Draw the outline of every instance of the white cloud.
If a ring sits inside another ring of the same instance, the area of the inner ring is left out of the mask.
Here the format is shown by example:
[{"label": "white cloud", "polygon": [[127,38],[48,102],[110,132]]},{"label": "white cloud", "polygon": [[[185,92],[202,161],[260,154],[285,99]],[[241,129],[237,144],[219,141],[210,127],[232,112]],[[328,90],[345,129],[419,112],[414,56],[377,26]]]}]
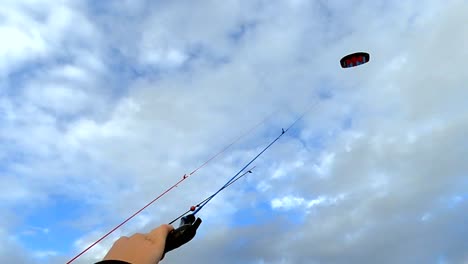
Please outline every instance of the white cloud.
[{"label": "white cloud", "polygon": [[320,159],[319,164],[314,164],[314,168],[317,174],[323,177],[324,177],[329,173],[330,169],[333,164],[334,159],[335,155],[334,153],[326,153],[322,155]]},{"label": "white cloud", "polygon": [[300,206],[305,202],[304,198],[303,198],[287,196],[279,199],[275,199],[271,201],[271,205],[273,209],[284,209],[288,210]]},{"label": "white cloud", "polygon": [[326,198],[324,197],[318,197],[318,198],[311,200],[307,203],[307,206],[308,208],[319,205],[325,202],[326,200]]},{"label": "white cloud", "polygon": [[273,173],[272,177],[273,179],[285,176],[286,172],[285,173],[284,169],[280,168],[278,169]]},{"label": "white cloud", "polygon": [[[97,244],[79,259],[77,259],[76,263],[87,263],[96,262],[102,260],[107,253],[108,249],[112,246],[115,241],[122,236],[130,236],[135,233],[140,232],[150,232],[154,228],[155,222],[153,218],[151,218],[149,214],[144,213],[137,216],[130,222],[126,225],[116,231],[101,242]],[[86,248],[104,235],[104,233],[101,229],[100,231],[94,231],[90,232],[83,236],[73,242],[76,252],[80,252]]]},{"label": "white cloud", "polygon": [[27,187],[22,182],[17,179],[11,179],[6,175],[1,175],[0,173],[0,182],[2,186],[9,186],[4,191],[0,193],[0,200],[5,204],[12,204],[16,203],[20,201],[27,202],[30,197],[28,193]]},{"label": "white cloud", "polygon": [[[0,234],[4,238],[1,242],[0,247],[0,261],[4,263],[34,263],[32,258],[30,252],[28,252],[23,248],[21,246],[15,238],[15,237],[11,236],[7,230],[2,228],[3,226],[7,227],[2,222],[2,227],[0,229]],[[2,217],[7,219],[7,214]],[[3,222],[6,219],[2,219]],[[13,220],[12,218],[8,220]]]},{"label": "white cloud", "polygon": [[259,192],[264,192],[269,190],[270,188],[271,190],[271,184],[270,186],[267,182],[266,184],[266,181],[261,181],[257,186],[257,190],[261,191]]},{"label": "white cloud", "polygon": [[421,218],[421,221],[426,222],[426,221],[430,221],[432,217],[433,216],[429,213],[425,213]]},{"label": "white cloud", "polygon": [[21,232],[21,235],[26,236],[36,236],[34,235],[42,234],[46,235],[50,233],[50,229],[48,228],[44,228],[40,227],[30,226],[31,227],[26,227],[26,229]]},{"label": "white cloud", "polygon": [[182,65],[189,57],[179,50],[168,48],[170,49],[164,50],[160,50],[146,51],[142,58],[142,63],[146,63],[150,65],[155,63],[155,66],[159,66],[163,68],[170,67],[177,67]]},{"label": "white cloud", "polygon": [[[0,47],[2,59],[0,61],[0,72],[4,75],[16,70],[24,64],[31,63],[41,60],[45,60],[54,54],[62,54],[67,47],[62,45],[69,39],[76,39],[83,38],[89,41],[90,39],[97,40],[93,26],[86,18],[76,11],[76,6],[70,5],[62,1],[52,3],[48,1],[34,1],[30,2],[18,1],[8,1],[0,11],[4,17],[4,23],[0,27],[0,31],[7,41],[3,41]],[[77,23],[81,27],[74,27]]]},{"label": "white cloud", "polygon": [[[454,263],[463,261],[467,234],[453,229],[466,222],[466,199],[458,197],[465,189],[467,120],[465,115],[466,79],[464,72],[467,32],[463,27],[466,3],[459,1],[434,1],[394,3],[386,1],[330,1],[326,2],[288,1],[269,3],[262,1],[185,4],[130,1],[89,6],[47,1],[10,1],[1,8],[5,18],[0,31],[13,41],[0,44],[0,70],[4,76],[0,90],[0,182],[7,187],[0,196],[2,215],[10,215],[19,208],[27,214],[59,197],[83,202],[89,210],[65,223],[84,233],[77,240],[62,242],[82,250],[118,220],[123,219],[196,167],[269,112],[281,112],[234,147],[145,211],[146,215],[137,218],[77,262],[98,261],[118,236],[145,231],[172,218],[219,187],[300,112],[313,98],[318,86],[332,94],[258,160],[255,172],[215,199],[200,215],[204,219],[198,239],[167,256],[167,262],[181,263],[197,258],[201,263],[230,262],[298,263],[429,263],[441,253]],[[22,249],[19,241],[7,241],[2,247],[0,258],[5,263],[26,262],[39,252],[45,261],[67,258],[58,250]],[[346,71],[339,68],[338,58],[356,49],[371,51],[371,63]],[[227,221],[244,208],[251,208],[256,218],[270,217],[268,223],[241,228]],[[285,222],[282,212],[301,208],[305,223],[299,227]],[[11,236],[23,219],[9,218],[2,220],[2,235]],[[444,210],[439,197],[454,197],[451,201],[457,210]],[[281,212],[271,217],[271,211],[256,207],[269,200],[271,209]],[[237,239],[249,241],[234,250]],[[375,259],[375,252],[380,252],[382,259]],[[32,200],[33,204],[23,208],[24,203]],[[278,243],[270,244],[272,234]]]},{"label": "white cloud", "polygon": [[271,205],[272,209],[280,209],[289,210],[297,208],[305,209],[309,209],[317,206],[322,205],[326,206],[335,204],[344,199],[347,195],[342,194],[335,197],[320,196],[314,199],[308,200],[304,198],[300,197],[291,196],[287,196],[280,198],[276,198],[271,201]]},{"label": "white cloud", "polygon": [[19,29],[6,26],[2,26],[0,29],[0,34],[9,41],[3,41],[0,47],[1,52],[0,55],[3,57],[2,70],[7,67],[8,64],[14,62],[19,58],[27,58],[34,54],[41,55],[45,53],[46,49],[46,44],[39,34],[36,32],[27,33],[20,30]]},{"label": "white cloud", "polygon": [[52,257],[59,255],[59,252],[51,250],[45,250],[43,251],[36,251],[32,254],[37,258],[42,259]]},{"label": "white cloud", "polygon": [[63,86],[59,84],[52,84],[47,86],[43,86],[38,89],[37,87],[33,87],[29,88],[26,92],[27,93],[26,98],[36,105],[40,107],[48,109],[58,113],[67,114],[71,114],[76,113],[83,110],[87,108],[87,105],[90,100],[85,92],[81,90]]}]

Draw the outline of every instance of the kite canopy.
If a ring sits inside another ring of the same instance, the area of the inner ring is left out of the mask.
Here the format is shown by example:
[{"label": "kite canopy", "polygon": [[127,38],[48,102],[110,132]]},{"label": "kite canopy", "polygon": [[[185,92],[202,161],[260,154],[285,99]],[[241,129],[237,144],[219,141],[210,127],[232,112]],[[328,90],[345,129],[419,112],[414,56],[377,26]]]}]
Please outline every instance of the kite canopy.
[{"label": "kite canopy", "polygon": [[341,67],[344,68],[348,68],[353,67],[369,62],[370,58],[370,57],[369,53],[363,52],[355,52],[357,53],[350,54],[343,57],[340,61]]}]

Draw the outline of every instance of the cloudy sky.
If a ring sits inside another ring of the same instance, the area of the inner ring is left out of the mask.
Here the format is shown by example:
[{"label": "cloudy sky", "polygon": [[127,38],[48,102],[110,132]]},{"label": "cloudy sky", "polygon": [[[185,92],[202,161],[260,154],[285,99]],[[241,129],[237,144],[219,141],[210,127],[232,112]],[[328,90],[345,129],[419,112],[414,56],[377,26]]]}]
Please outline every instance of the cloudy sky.
[{"label": "cloudy sky", "polygon": [[[315,107],[256,162],[256,170],[215,198],[197,215],[204,220],[194,241],[168,254],[162,263],[389,263],[468,263],[468,113],[467,108],[468,0],[385,1],[372,0],[186,1],[86,1],[4,0],[0,8],[0,128],[0,235],[0,263],[63,263],[238,137],[266,118],[264,123],[137,217],[75,262],[88,264],[101,259],[118,236],[147,231],[169,221],[219,188],[310,105]],[[339,64],[340,57],[359,50],[371,53],[371,63],[344,71]]]}]

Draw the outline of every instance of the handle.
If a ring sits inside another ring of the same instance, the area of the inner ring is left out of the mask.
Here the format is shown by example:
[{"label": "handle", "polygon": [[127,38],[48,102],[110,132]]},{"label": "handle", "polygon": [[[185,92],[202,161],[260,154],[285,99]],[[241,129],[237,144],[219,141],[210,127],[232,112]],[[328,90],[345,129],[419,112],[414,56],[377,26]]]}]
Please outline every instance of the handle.
[{"label": "handle", "polygon": [[191,214],[181,218],[180,226],[176,229],[171,231],[166,238],[165,249],[161,260],[163,259],[166,253],[183,245],[193,239],[196,235],[196,231],[200,225],[202,221],[200,218],[195,219],[195,215]]}]

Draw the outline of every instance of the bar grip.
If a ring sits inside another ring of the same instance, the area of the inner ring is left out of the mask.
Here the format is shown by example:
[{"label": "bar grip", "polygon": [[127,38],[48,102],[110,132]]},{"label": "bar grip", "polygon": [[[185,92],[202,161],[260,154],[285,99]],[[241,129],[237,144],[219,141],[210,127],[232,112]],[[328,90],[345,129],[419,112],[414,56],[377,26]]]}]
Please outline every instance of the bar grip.
[{"label": "bar grip", "polygon": [[165,249],[161,260],[163,259],[166,253],[183,245],[193,239],[196,235],[196,231],[200,225],[202,221],[200,218],[195,219],[195,215],[191,214],[181,218],[180,224],[178,228],[171,231],[166,238]]}]

